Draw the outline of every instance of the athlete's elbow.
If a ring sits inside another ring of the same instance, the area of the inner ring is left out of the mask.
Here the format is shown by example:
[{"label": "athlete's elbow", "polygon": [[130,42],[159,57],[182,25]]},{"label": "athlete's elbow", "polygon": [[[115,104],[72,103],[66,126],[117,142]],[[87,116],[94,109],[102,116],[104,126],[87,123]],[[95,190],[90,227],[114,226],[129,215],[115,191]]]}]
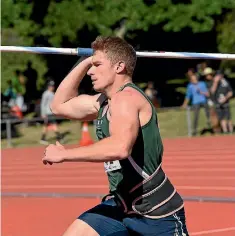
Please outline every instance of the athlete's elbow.
[{"label": "athlete's elbow", "polygon": [[57,105],[53,103],[50,104],[50,109],[53,114],[56,115],[61,115],[61,113],[58,105]]},{"label": "athlete's elbow", "polygon": [[117,145],[118,148],[116,150],[116,154],[115,154],[118,159],[121,160],[125,159],[129,157],[131,153],[131,150],[125,145]]}]

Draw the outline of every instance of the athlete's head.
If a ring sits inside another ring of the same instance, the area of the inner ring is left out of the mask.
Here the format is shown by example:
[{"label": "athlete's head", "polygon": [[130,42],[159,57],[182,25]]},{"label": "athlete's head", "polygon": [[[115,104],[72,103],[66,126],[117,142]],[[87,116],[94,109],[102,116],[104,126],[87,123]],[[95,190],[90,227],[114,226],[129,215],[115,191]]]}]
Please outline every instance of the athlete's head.
[{"label": "athlete's head", "polygon": [[112,86],[112,85],[116,79],[127,77],[132,77],[133,72],[136,64],[136,53],[132,46],[122,39],[118,37],[106,37],[99,36],[92,44],[92,48],[94,51],[92,62],[92,66],[89,70],[88,73],[91,77],[94,89],[97,91],[104,91],[108,87]]}]

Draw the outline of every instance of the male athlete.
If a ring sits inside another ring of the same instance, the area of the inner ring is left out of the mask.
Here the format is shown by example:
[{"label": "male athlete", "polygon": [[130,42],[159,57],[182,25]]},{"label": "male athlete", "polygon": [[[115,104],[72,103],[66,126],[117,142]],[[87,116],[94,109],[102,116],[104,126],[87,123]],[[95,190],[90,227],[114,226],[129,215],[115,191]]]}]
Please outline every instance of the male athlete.
[{"label": "male athlete", "polygon": [[[71,71],[61,83],[57,90],[51,105],[52,112],[58,115],[83,121],[97,119],[97,135],[100,140],[93,145],[71,149],[66,149],[57,142],[56,145],[49,145],[46,149],[43,159],[44,164],[60,163],[68,161],[81,162],[103,162],[108,177],[110,192],[107,196],[103,198],[102,203],[79,216],[66,231],[63,236],[129,235],[161,235],[165,236],[182,235],[188,235],[186,227],[183,200],[162,170],[162,163],[163,147],[159,131],[156,112],[153,105],[146,96],[132,81],[132,76],[136,62],[136,54],[133,48],[123,40],[117,37],[98,37],[92,44],[94,55],[82,61]],[[93,96],[83,95],[77,96],[77,89],[86,73],[90,76],[94,88],[99,94]]]}]

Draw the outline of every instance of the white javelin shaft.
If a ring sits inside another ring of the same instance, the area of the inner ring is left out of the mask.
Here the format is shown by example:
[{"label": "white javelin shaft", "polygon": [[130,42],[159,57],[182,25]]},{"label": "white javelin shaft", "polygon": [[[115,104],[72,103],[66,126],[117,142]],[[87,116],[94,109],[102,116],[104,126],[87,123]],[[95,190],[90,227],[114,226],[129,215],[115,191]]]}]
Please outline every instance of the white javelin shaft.
[{"label": "white javelin shaft", "polygon": [[[145,51],[140,52],[136,51],[137,57],[159,58],[169,58],[190,59],[204,59],[225,60],[235,60],[235,54],[212,53],[207,53],[185,52],[160,52],[156,51],[148,52],[143,52]],[[84,56],[88,56],[92,55],[92,49],[90,48],[64,48],[42,47],[34,47],[12,46],[0,46],[0,51],[5,52],[23,52],[37,54],[50,54],[71,55]]]},{"label": "white javelin shaft", "polygon": [[206,59],[223,60],[221,59],[228,60],[235,60],[235,54],[231,54],[215,53],[205,53],[187,52],[136,52],[137,56],[140,57],[159,58],[170,58],[189,59]]},{"label": "white javelin shaft", "polygon": [[0,51],[5,52],[22,52],[36,54],[53,54],[70,55],[78,55],[78,53],[77,49],[69,48],[63,48],[45,47],[33,47],[15,46],[0,46]]}]

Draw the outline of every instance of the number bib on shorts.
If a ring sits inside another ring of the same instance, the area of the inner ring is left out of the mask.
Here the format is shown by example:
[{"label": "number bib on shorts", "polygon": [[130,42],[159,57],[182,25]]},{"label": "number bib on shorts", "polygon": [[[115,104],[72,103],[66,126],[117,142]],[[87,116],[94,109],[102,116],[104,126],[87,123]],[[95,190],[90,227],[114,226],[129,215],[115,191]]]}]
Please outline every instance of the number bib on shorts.
[{"label": "number bib on shorts", "polygon": [[104,165],[105,172],[108,172],[120,169],[122,168],[119,161],[117,160],[115,161],[113,161],[105,162]]}]

